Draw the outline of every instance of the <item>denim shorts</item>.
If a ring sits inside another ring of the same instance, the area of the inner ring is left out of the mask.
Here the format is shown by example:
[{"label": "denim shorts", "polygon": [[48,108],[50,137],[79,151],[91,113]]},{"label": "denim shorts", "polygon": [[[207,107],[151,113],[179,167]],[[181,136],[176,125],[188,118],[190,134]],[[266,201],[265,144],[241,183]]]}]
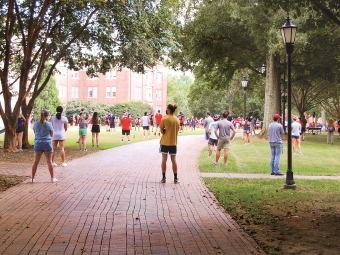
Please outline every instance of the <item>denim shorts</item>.
[{"label": "denim shorts", "polygon": [[34,145],[34,150],[35,154],[37,152],[52,153],[53,151],[53,149],[51,141],[36,141]]}]

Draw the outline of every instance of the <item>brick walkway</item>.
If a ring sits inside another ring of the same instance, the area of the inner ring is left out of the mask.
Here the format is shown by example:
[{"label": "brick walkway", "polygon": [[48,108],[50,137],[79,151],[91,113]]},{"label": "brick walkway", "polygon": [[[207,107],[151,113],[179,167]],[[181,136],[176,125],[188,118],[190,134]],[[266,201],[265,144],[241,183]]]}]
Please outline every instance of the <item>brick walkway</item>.
[{"label": "brick walkway", "polygon": [[[67,168],[55,167],[56,176],[60,181],[56,184],[51,183],[45,166],[39,167],[36,183],[32,184],[27,182],[12,188],[0,195],[0,254],[143,254],[265,254],[258,246],[219,206],[214,196],[207,190],[198,171],[196,158],[206,143],[201,136],[179,137],[178,160],[180,184],[174,185],[170,161],[168,161],[167,184],[161,184],[160,157],[158,150],[158,140],[153,140],[131,144],[89,155],[69,162]],[[30,174],[30,166],[22,165],[14,168],[3,164],[0,171],[9,173],[14,170],[17,174]]]}]

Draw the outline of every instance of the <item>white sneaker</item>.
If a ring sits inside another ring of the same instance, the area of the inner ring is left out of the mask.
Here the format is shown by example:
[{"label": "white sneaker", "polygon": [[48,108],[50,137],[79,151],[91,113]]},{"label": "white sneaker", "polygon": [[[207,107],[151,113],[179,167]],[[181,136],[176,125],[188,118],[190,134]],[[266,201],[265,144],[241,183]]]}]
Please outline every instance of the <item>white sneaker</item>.
[{"label": "white sneaker", "polygon": [[35,179],[31,179],[31,183],[34,183],[35,181]]},{"label": "white sneaker", "polygon": [[51,182],[54,182],[52,183],[58,182],[58,179],[55,178],[51,178]]},{"label": "white sneaker", "polygon": [[67,165],[64,161],[61,165],[62,167],[66,167]]},{"label": "white sneaker", "polygon": [[54,162],[51,164],[54,166],[59,166]]}]

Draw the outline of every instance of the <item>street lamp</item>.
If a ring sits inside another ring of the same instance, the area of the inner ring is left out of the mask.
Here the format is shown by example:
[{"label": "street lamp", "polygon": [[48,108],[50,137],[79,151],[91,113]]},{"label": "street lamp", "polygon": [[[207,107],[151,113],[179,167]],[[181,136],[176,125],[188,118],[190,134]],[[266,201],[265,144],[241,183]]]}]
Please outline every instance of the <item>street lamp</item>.
[{"label": "street lamp", "polygon": [[244,76],[241,81],[241,84],[244,91],[244,110],[243,115],[245,121],[246,118],[246,90],[249,79],[248,81],[247,77]]},{"label": "street lamp", "polygon": [[288,147],[287,151],[288,153],[287,157],[288,159],[288,167],[286,177],[286,182],[283,188],[295,188],[296,186],[293,178],[292,163],[292,146],[291,125],[292,123],[291,108],[291,55],[294,50],[295,36],[296,36],[297,26],[290,22],[289,14],[286,21],[286,22],[281,28],[281,32],[284,43],[286,48],[286,52],[288,57],[287,66],[287,83],[287,96],[288,102],[287,100],[288,122],[288,143],[287,141]]},{"label": "street lamp", "polygon": [[[285,123],[286,119],[285,112],[285,107],[286,109],[285,105],[287,101],[287,97],[286,86],[284,85],[283,91],[281,93],[281,97],[283,105],[283,109],[282,113],[283,119],[282,117],[283,128],[286,133],[286,128]],[[283,83],[285,83],[285,80],[282,80]]]}]

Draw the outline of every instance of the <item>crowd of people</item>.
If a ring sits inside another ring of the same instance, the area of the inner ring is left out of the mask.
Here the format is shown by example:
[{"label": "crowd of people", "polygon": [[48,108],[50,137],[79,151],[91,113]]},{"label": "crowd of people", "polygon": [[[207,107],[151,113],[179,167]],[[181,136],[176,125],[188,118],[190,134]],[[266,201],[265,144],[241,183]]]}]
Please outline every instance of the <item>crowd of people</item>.
[{"label": "crowd of people", "polygon": [[[174,175],[174,183],[178,183],[176,155],[177,153],[177,134],[189,128],[194,129],[197,127],[204,128],[205,132],[205,138],[208,142],[208,156],[212,157],[213,150],[217,152],[213,164],[217,166],[222,155],[224,165],[227,165],[231,142],[239,128],[243,128],[242,137],[245,145],[250,144],[250,137],[255,134],[255,129],[260,125],[258,119],[247,117],[243,119],[239,117],[233,119],[226,110],[221,116],[215,113],[212,117],[210,111],[206,112],[206,117],[199,120],[196,117],[186,118],[181,111],[175,116],[176,105],[168,104],[164,117],[159,110],[154,113],[152,109],[145,112],[141,118],[138,114],[133,118],[128,108],[120,118],[115,116],[114,112],[107,112],[105,115],[105,121],[106,131],[116,134],[116,127],[120,125],[122,130],[121,137],[123,143],[125,138],[130,142],[130,133],[134,123],[135,131],[142,130],[144,139],[149,138],[151,134],[160,136],[160,147],[159,151],[162,155],[162,161],[161,165],[162,175],[162,183],[166,183],[166,162],[169,154],[172,163],[172,167]],[[33,130],[35,134],[34,151],[34,162],[32,168],[32,182],[34,182],[38,164],[43,153],[45,155],[52,182],[58,182],[54,175],[54,167],[59,165],[55,163],[55,151],[59,145],[61,160],[61,166],[66,167],[65,143],[68,124],[68,120],[63,114],[63,107],[57,106],[55,116],[51,116],[49,110],[45,109],[41,112],[39,120],[32,123]],[[273,123],[270,123],[268,128],[271,153],[270,166],[272,175],[284,175],[280,172],[279,165],[280,159],[282,152],[282,140],[283,136],[286,132],[287,125],[283,124],[280,114],[273,114]],[[99,147],[99,137],[101,126],[101,119],[97,111],[88,115],[82,108],[79,113],[75,118],[75,122],[79,127],[79,138],[78,142],[80,151],[87,151],[86,144],[87,131],[90,129],[92,136],[92,147]],[[291,127],[292,141],[292,148],[294,153],[302,154],[301,143],[304,139],[305,132],[308,126],[306,118],[293,116]],[[327,143],[334,144],[334,134],[337,125],[340,140],[340,119],[336,124],[333,119],[329,119],[327,123]],[[18,126],[16,132],[17,142],[19,151],[22,151],[22,135],[26,119],[20,114],[18,117]]]}]

